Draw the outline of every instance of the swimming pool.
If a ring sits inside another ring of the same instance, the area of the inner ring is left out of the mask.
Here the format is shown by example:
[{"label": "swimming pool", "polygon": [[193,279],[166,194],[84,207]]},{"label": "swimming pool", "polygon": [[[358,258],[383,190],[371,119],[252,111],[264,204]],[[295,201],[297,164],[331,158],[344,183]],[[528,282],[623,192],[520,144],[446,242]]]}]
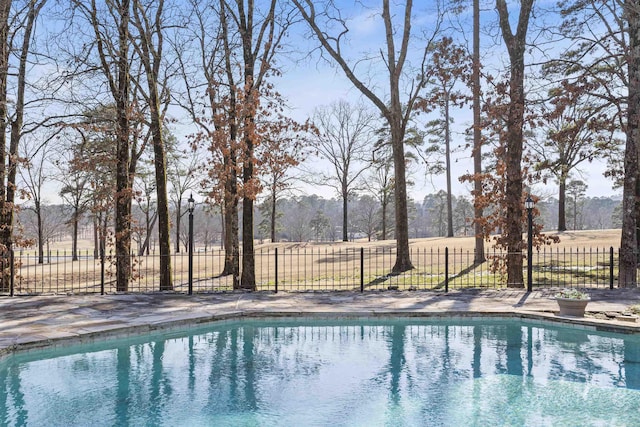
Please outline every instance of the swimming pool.
[{"label": "swimming pool", "polygon": [[386,425],[640,425],[640,338],[512,320],[444,321],[409,318],[405,319],[322,320],[286,319],[228,321],[189,331],[177,331],[161,336],[122,340],[15,355],[0,361],[0,425],[185,425],[243,425],[365,426]]}]

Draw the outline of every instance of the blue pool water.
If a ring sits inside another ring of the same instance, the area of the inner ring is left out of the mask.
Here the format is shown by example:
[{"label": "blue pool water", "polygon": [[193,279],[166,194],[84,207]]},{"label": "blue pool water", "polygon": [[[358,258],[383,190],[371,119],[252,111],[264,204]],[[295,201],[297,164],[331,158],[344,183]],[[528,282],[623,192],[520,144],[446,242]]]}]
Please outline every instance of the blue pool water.
[{"label": "blue pool water", "polygon": [[252,320],[211,325],[204,329],[176,332],[167,335],[126,340],[12,356],[0,362],[0,425],[69,426],[129,425],[206,426],[414,426],[510,425],[514,426],[567,425],[640,425],[640,337],[608,334],[515,321],[495,320],[472,322],[412,319],[330,322]]}]

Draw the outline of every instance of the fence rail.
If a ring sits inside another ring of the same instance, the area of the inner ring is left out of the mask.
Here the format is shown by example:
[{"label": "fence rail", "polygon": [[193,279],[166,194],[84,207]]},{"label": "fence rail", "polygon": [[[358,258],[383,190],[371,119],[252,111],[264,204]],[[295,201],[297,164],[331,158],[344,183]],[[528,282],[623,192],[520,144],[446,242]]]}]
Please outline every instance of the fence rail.
[{"label": "fence rail", "polygon": [[[390,273],[395,261],[395,247],[357,248],[353,247],[321,248],[284,248],[272,247],[255,251],[255,273],[257,290],[298,292],[321,291],[437,290],[472,288],[495,288],[506,287],[506,276],[500,267],[506,252],[486,251],[486,262],[475,264],[474,252],[446,248],[434,250],[423,249],[411,251],[411,259],[415,269],[397,274]],[[75,261],[69,252],[48,252],[43,259],[25,252],[15,252],[12,259],[0,259],[0,269],[5,272],[10,269],[10,280],[5,280],[0,295],[65,294],[115,293],[115,257],[107,257],[103,260],[94,258],[92,251],[81,252]],[[610,247],[534,251],[532,259],[532,283],[534,288],[548,287],[613,288],[617,285],[619,252]],[[224,251],[193,252],[191,285],[194,292],[220,292],[233,290],[234,276],[222,274],[224,267]],[[159,255],[131,256],[132,272],[128,292],[159,292]],[[172,254],[172,292],[186,292],[189,288],[189,265],[188,254]],[[523,279],[527,280],[527,259],[523,260]]]}]

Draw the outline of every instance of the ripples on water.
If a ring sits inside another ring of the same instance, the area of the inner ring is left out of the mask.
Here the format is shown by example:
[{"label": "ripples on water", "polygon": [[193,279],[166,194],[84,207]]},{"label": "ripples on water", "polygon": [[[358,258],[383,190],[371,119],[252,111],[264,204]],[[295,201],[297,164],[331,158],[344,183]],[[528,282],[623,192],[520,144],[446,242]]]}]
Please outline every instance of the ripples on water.
[{"label": "ripples on water", "polygon": [[138,339],[15,356],[0,362],[0,425],[190,425],[333,425],[365,426],[386,425],[640,425],[640,338],[633,336],[623,336],[510,321],[487,320],[481,323],[448,323],[407,319],[401,320],[332,323],[247,321],[219,324],[190,335],[175,333],[147,342]]}]

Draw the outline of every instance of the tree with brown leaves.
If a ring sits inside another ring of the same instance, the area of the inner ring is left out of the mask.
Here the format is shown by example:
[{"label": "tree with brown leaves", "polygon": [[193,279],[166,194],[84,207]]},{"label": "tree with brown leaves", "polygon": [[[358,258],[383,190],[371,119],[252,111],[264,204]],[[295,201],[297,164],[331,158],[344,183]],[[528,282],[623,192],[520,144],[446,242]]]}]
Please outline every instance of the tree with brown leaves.
[{"label": "tree with brown leaves", "polygon": [[278,200],[283,192],[290,188],[293,183],[289,172],[305,160],[304,142],[308,139],[300,132],[285,133],[283,129],[279,129],[270,137],[262,139],[260,161],[260,176],[267,193],[268,217],[268,229],[271,242],[277,242],[277,212]]},{"label": "tree with brown leaves", "polygon": [[462,107],[471,98],[459,89],[458,84],[469,81],[471,70],[471,60],[462,46],[454,44],[453,39],[449,37],[445,37],[432,45],[429,50],[430,54],[429,78],[427,86],[427,92],[416,105],[417,109],[424,112],[439,111],[439,117],[427,123],[428,133],[432,136],[430,150],[444,157],[444,168],[440,167],[440,161],[435,165],[427,165],[428,170],[439,172],[443,169],[446,177],[447,237],[454,237],[453,223],[451,146],[452,142],[452,133],[451,126],[453,122],[452,109]]},{"label": "tree with brown leaves", "polygon": [[601,113],[599,103],[594,100],[594,96],[588,92],[584,86],[563,80],[558,87],[550,91],[551,103],[551,110],[543,114],[543,124],[546,131],[541,141],[530,145],[534,153],[535,169],[545,178],[550,176],[556,179],[558,183],[558,225],[557,230],[561,232],[567,230],[565,210],[567,182],[571,174],[583,164],[607,156],[618,147],[618,141],[614,138],[615,132],[615,124],[610,121],[607,115]]},{"label": "tree with brown leaves", "polygon": [[[560,28],[570,42],[559,58],[546,65],[547,71],[561,75],[575,85],[579,85],[598,102],[599,114],[624,133],[626,137],[622,171],[608,171],[615,178],[622,178],[623,194],[622,225],[620,249],[620,266],[618,282],[621,287],[637,287],[637,282],[640,205],[639,166],[638,152],[640,144],[640,103],[640,8],[636,2],[624,0],[607,1],[603,0],[585,1],[567,0],[560,3],[564,19]],[[615,164],[619,161],[614,159],[610,164]]]},{"label": "tree with brown leaves", "polygon": [[534,0],[521,0],[515,34],[511,28],[512,22],[506,0],[496,0],[496,8],[498,12],[500,29],[509,55],[509,81],[506,90],[507,100],[506,110],[503,115],[505,129],[499,133],[501,149],[499,158],[503,161],[505,185],[503,209],[504,221],[503,235],[501,239],[507,251],[507,287],[524,287],[523,272],[522,241],[524,210],[522,158],[523,154],[523,130],[525,119],[525,90],[524,86],[525,56],[527,37],[527,32]]}]

